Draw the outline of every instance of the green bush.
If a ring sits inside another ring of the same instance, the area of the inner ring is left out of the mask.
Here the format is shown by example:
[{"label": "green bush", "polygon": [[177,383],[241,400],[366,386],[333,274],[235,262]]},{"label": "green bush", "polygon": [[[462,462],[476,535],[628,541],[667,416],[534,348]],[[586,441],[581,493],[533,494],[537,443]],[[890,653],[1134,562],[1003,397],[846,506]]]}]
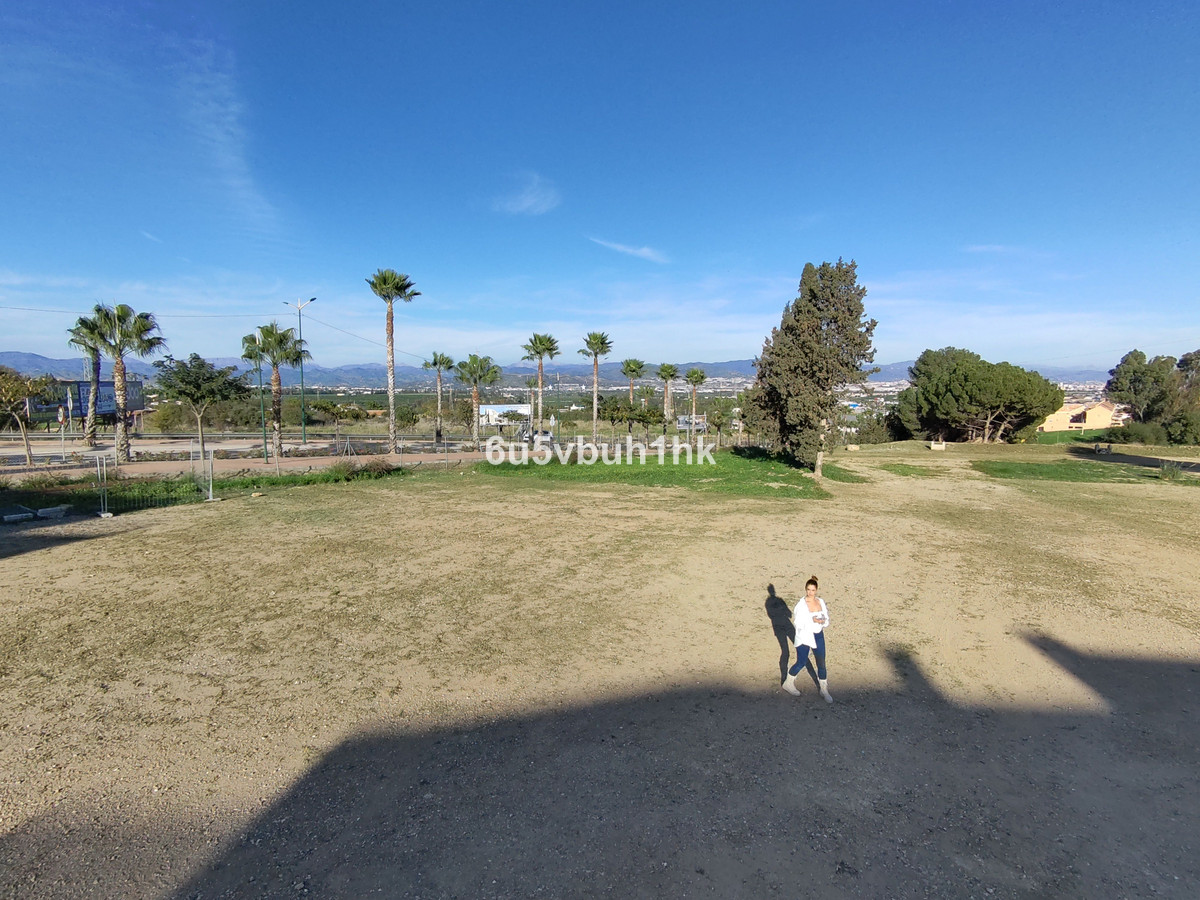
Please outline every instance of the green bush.
[{"label": "green bush", "polygon": [[1170,443],[1184,445],[1193,445],[1200,444],[1200,411],[1193,411],[1180,414],[1164,422],[1164,428]]},{"label": "green bush", "polygon": [[1164,445],[1169,443],[1167,432],[1159,423],[1135,423],[1131,422],[1124,427],[1109,428],[1103,440],[1113,443],[1136,443],[1146,445]]},{"label": "green bush", "polygon": [[1182,474],[1182,468],[1179,463],[1167,461],[1161,464],[1159,474],[1160,479],[1166,481],[1178,481]]}]

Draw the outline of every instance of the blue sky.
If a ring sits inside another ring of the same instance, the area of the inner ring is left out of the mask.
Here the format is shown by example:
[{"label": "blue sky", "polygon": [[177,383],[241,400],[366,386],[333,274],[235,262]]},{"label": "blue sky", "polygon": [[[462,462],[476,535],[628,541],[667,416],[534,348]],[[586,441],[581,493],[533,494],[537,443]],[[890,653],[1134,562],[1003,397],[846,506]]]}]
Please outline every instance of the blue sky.
[{"label": "blue sky", "polygon": [[1128,348],[1175,355],[1200,347],[1200,166],[1200,10],[1192,3],[603,2],[69,2],[5,0],[0,21],[0,349],[69,357],[63,332],[96,302],[122,302],[156,314],[174,355],[237,356],[241,336],[273,318],[295,323],[284,303],[318,297],[305,312],[304,335],[319,365],[382,361],[384,307],[364,281],[381,266],[409,273],[423,295],[396,312],[397,363],[440,353],[487,353],[511,364],[532,331],[552,332],[572,358],[586,330],[609,332],[617,359],[709,361],[754,357],[795,291],[804,262],[855,258],[876,328],[877,362],[911,359],[927,348],[953,345],[1019,364],[1110,368]]}]

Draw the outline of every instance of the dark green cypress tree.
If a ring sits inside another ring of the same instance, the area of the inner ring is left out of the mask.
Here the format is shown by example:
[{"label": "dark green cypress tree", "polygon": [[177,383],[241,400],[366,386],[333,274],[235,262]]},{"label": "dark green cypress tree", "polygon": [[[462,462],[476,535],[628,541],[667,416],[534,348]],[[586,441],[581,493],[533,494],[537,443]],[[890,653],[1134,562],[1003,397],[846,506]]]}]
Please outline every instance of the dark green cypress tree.
[{"label": "dark green cypress tree", "polygon": [[848,384],[864,382],[868,374],[861,366],[874,360],[872,337],[876,320],[863,320],[866,289],[857,283],[855,261],[804,265],[797,298],[784,309],[781,324],[768,337],[756,365],[758,379],[748,398],[759,414],[773,425],[782,451],[812,468],[820,476],[826,434],[838,406],[838,390]]}]

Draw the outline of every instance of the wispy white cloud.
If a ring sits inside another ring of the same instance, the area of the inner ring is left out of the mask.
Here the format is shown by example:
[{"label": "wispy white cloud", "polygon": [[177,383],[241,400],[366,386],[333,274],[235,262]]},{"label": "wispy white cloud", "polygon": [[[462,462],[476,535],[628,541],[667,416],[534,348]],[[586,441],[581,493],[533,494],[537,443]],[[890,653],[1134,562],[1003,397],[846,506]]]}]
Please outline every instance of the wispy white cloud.
[{"label": "wispy white cloud", "polygon": [[618,243],[606,241],[592,236],[590,240],[597,244],[620,253],[625,254],[660,264],[665,264],[670,261],[663,253],[648,246],[638,248]]},{"label": "wispy white cloud", "polygon": [[533,171],[520,173],[517,177],[519,183],[516,189],[509,194],[496,198],[493,202],[493,210],[500,212],[517,215],[542,215],[556,208],[561,202],[561,195],[552,181]]},{"label": "wispy white cloud", "polygon": [[236,80],[233,54],[206,41],[182,46],[179,86],[184,118],[192,136],[199,146],[225,199],[249,232],[260,237],[275,237],[278,232],[278,213],[257,184],[247,154],[248,135],[244,123],[245,111]]},{"label": "wispy white cloud", "polygon": [[149,240],[156,243],[162,243],[162,240],[154,235],[144,230],[140,230],[140,234]]}]

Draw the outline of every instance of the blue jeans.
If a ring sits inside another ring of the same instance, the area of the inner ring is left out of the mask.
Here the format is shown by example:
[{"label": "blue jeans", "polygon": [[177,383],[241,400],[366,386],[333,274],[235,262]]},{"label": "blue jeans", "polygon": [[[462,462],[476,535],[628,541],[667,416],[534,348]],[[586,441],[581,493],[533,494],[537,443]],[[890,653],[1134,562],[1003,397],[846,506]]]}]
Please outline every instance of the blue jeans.
[{"label": "blue jeans", "polygon": [[[818,679],[824,680],[827,678],[826,665],[826,650],[823,632],[818,632],[815,636],[816,647],[813,653],[816,663]],[[810,648],[803,644],[797,644],[796,649],[798,658],[796,662],[789,670],[789,674],[793,676],[797,675],[805,668]]]}]

